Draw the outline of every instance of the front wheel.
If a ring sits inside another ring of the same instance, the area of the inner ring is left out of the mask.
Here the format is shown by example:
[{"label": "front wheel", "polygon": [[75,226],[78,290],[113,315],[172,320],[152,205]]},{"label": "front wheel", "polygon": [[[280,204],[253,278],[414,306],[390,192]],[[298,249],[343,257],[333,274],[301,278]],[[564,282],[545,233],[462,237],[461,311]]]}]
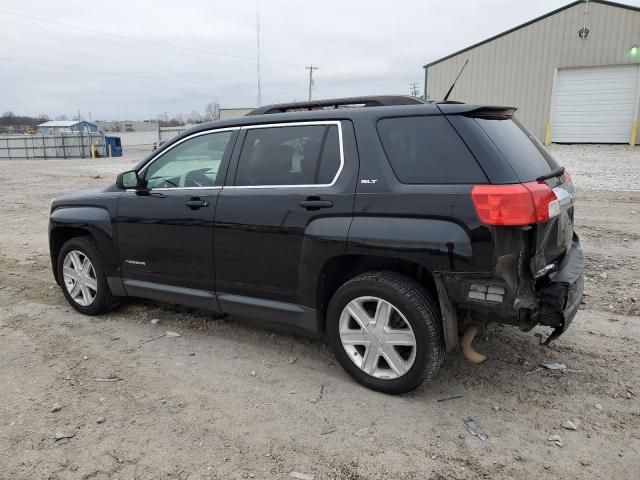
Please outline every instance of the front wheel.
[{"label": "front wheel", "polygon": [[104,272],[102,258],[93,239],[89,237],[77,237],[69,240],[63,245],[58,255],[57,264],[58,278],[67,301],[75,310],[88,315],[95,315],[107,312],[115,306],[116,300],[109,288]]},{"label": "front wheel", "polygon": [[327,326],[329,341],[336,358],[347,372],[358,382],[370,388],[386,393],[398,394],[411,391],[433,376],[443,361],[445,352],[440,316],[434,301],[423,287],[411,278],[395,272],[377,271],[360,275],[343,284],[331,299],[327,314]]}]

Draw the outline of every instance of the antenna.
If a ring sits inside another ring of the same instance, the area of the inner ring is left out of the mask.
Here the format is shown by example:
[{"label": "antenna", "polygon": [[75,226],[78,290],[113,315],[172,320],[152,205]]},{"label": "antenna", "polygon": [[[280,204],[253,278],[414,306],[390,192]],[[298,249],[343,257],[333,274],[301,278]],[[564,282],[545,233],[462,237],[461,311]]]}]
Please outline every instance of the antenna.
[{"label": "antenna", "polygon": [[453,89],[461,75],[463,71],[467,65],[469,61],[469,59],[467,59],[461,69],[458,75],[449,89],[446,94],[443,100],[445,103],[448,99],[453,90]]},{"label": "antenna", "polygon": [[257,106],[260,107],[262,102],[261,95],[261,84],[260,61],[260,21],[258,0],[256,0],[256,28],[257,50]]},{"label": "antenna", "polygon": [[585,0],[585,7],[583,15],[583,24],[582,28],[578,31],[578,35],[582,40],[586,40],[589,34],[589,28],[587,28],[587,17],[589,14],[588,8],[589,6],[589,0]]}]

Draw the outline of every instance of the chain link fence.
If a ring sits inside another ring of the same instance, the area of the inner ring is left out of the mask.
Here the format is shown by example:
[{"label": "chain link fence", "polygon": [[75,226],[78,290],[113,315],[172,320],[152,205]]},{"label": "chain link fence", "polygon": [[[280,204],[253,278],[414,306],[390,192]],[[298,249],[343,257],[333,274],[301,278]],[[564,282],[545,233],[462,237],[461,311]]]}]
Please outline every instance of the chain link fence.
[{"label": "chain link fence", "polygon": [[41,135],[0,135],[0,160],[19,159],[44,159],[67,158],[88,158],[92,156],[92,149],[95,153],[95,156],[102,157],[106,156],[104,135],[99,133],[75,132],[73,133],[61,133]]}]

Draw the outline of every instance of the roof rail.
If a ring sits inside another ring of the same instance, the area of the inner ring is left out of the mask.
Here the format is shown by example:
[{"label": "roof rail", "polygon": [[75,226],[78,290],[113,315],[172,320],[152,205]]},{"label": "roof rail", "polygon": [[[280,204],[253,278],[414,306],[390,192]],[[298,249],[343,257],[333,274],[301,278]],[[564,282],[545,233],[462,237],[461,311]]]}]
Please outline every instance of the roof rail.
[{"label": "roof rail", "polygon": [[428,102],[420,98],[411,96],[393,95],[385,96],[372,96],[352,97],[301,102],[296,102],[276,104],[260,107],[251,111],[246,115],[256,115],[288,112],[295,111],[329,109],[382,106],[423,104]]}]

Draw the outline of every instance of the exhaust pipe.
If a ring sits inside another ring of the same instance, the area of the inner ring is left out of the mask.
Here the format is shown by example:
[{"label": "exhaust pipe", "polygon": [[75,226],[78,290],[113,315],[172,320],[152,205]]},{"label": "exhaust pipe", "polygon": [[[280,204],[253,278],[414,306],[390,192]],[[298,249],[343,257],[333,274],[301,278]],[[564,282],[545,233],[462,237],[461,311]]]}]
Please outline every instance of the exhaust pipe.
[{"label": "exhaust pipe", "polygon": [[470,325],[465,331],[462,336],[461,343],[463,353],[466,359],[475,364],[480,364],[488,358],[486,356],[478,352],[473,348],[472,343],[475,337],[478,333],[478,325]]}]

